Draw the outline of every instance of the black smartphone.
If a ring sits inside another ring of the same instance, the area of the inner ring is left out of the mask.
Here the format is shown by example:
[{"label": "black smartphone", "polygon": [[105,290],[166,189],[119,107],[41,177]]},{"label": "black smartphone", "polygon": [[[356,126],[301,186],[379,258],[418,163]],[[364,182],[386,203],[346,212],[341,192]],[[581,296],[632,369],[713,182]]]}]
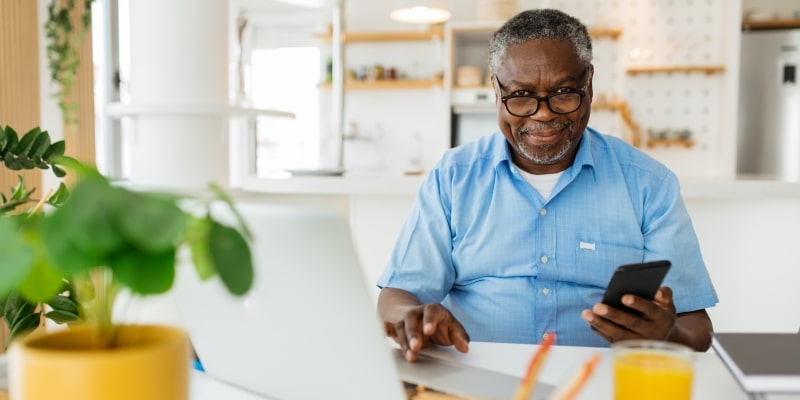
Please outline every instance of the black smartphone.
[{"label": "black smartphone", "polygon": [[672,263],[667,260],[659,260],[650,262],[622,265],[617,267],[612,277],[604,294],[603,303],[624,311],[637,315],[641,315],[641,312],[628,307],[622,304],[621,297],[625,294],[632,294],[649,300],[653,299]]}]

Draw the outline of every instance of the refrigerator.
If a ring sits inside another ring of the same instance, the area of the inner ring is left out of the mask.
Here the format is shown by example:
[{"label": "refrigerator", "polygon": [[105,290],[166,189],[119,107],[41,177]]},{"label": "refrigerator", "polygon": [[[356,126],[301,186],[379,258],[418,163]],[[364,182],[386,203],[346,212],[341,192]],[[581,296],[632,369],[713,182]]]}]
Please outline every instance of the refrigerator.
[{"label": "refrigerator", "polygon": [[800,181],[800,29],[783,29],[779,30],[755,30],[742,32],[737,150],[737,174],[744,176],[758,176],[790,181]]}]

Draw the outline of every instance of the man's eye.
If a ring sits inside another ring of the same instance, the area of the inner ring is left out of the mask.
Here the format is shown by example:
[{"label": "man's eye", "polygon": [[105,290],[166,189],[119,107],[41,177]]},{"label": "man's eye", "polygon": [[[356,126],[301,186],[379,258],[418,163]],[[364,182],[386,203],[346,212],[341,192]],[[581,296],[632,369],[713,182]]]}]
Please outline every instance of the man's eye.
[{"label": "man's eye", "polygon": [[557,89],[555,93],[559,94],[568,93],[575,93],[576,91],[576,89],[568,87],[563,87],[558,89]]},{"label": "man's eye", "polygon": [[517,91],[513,91],[515,92],[511,93],[513,96],[527,96],[531,95],[531,92],[526,90],[519,90]]}]

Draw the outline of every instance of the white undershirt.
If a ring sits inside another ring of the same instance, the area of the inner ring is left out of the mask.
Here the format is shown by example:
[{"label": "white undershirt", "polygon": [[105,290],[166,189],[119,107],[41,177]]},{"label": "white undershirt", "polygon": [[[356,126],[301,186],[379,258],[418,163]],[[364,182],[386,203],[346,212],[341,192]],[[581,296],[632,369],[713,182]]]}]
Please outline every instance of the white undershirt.
[{"label": "white undershirt", "polygon": [[563,173],[563,171],[550,174],[533,174],[523,170],[521,168],[517,167],[523,179],[535,188],[542,196],[546,200],[548,200],[558,180]]}]

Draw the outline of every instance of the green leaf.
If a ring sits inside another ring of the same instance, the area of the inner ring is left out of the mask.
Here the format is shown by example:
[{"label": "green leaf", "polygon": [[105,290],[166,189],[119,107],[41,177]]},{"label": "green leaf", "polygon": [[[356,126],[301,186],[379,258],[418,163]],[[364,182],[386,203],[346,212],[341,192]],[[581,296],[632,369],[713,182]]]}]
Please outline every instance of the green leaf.
[{"label": "green leaf", "polygon": [[10,321],[15,314],[18,307],[19,307],[24,303],[24,299],[21,298],[17,292],[13,291],[7,295],[5,299],[5,303],[3,311],[3,315]]},{"label": "green leaf", "polygon": [[63,276],[45,261],[41,256],[33,265],[33,267],[27,277],[22,281],[18,287],[20,294],[26,299],[34,303],[42,303],[49,299],[59,292],[63,284]]},{"label": "green leaf", "polygon": [[[6,125],[5,132],[5,138],[6,138],[4,147],[0,151],[0,157],[5,158],[16,146],[19,141],[16,131],[10,127]],[[9,160],[5,160],[8,167],[7,162]]]},{"label": "green leaf", "polygon": [[4,296],[17,286],[28,274],[34,261],[34,253],[28,244],[20,237],[17,226],[12,218],[0,218],[0,253],[3,259],[0,269],[0,296]]},{"label": "green leaf", "polygon": [[30,170],[36,168],[36,163],[32,160],[23,155],[24,156],[20,156],[19,163],[20,161],[20,165],[23,169]]},{"label": "green leaf", "polygon": [[46,254],[52,265],[59,271],[66,276],[74,276],[88,271],[92,268],[101,265],[105,262],[99,255],[87,253],[75,245],[71,237],[67,235],[64,227],[66,218],[63,214],[53,213],[51,216],[43,221],[42,237]]},{"label": "green leaf", "polygon": [[41,134],[43,132],[38,128],[34,128],[22,136],[15,150],[16,154],[22,156],[26,155],[30,152],[33,147],[34,143]]},{"label": "green leaf", "polygon": [[57,190],[47,199],[47,203],[54,206],[61,206],[69,197],[70,193],[66,185],[61,181]]},{"label": "green leaf", "polygon": [[53,310],[46,313],[45,317],[59,324],[69,323],[77,321],[81,319],[77,313],[61,310]]},{"label": "green leaf", "polygon": [[249,241],[253,241],[253,236],[241,214],[238,211],[234,205],[232,198],[220,187],[217,184],[213,183],[209,185],[216,197],[221,200],[227,205],[234,215],[236,219],[240,229],[243,234]]},{"label": "green leaf", "polygon": [[73,189],[71,195],[71,200],[65,203],[53,213],[50,219],[50,227],[65,237],[88,258],[106,260],[112,254],[123,246],[124,239],[117,225],[120,213],[131,211],[120,208],[120,201],[121,189],[110,187],[107,181],[99,175],[82,179]]},{"label": "green leaf", "polygon": [[61,178],[65,176],[66,175],[66,171],[58,166],[56,165],[52,165],[52,169],[57,178]]},{"label": "green leaf", "polygon": [[8,309],[6,315],[12,315],[13,317],[9,319],[7,317],[7,321],[9,324],[9,328],[17,324],[24,319],[30,314],[35,312],[36,305],[26,301],[21,297],[18,297],[14,308],[9,314]]},{"label": "green leaf", "polygon": [[136,246],[150,253],[158,253],[176,246],[184,230],[188,217],[174,202],[168,199],[130,192],[126,192],[119,197],[120,207],[125,212],[119,213],[119,225],[125,236]]},{"label": "green leaf", "polygon": [[27,156],[32,159],[37,159],[41,158],[48,149],[51,143],[51,139],[49,133],[46,131],[42,131],[35,141],[31,147],[31,149],[27,152]]},{"label": "green leaf", "polygon": [[40,325],[41,321],[41,317],[39,312],[34,312],[24,315],[22,319],[14,323],[9,326],[10,330],[9,343],[21,335],[30,331],[36,328]]},{"label": "green leaf", "polygon": [[58,295],[52,297],[46,302],[53,310],[60,311],[69,312],[77,314],[78,312],[78,304],[72,299],[66,296]]},{"label": "green leaf", "polygon": [[217,274],[212,260],[209,248],[209,239],[208,237],[211,225],[211,219],[207,217],[203,218],[190,218],[187,224],[184,239],[190,250],[192,262],[197,273],[201,280],[205,280]]},{"label": "green leaf", "polygon": [[9,154],[5,159],[5,164],[7,168],[13,170],[17,171],[22,169],[22,166],[20,160],[14,155]]},{"label": "green leaf", "polygon": [[12,189],[11,196],[11,200],[27,200],[30,196],[36,189],[27,190],[25,186],[24,179],[21,175],[18,175],[18,184]]},{"label": "green leaf", "polygon": [[[0,318],[3,318],[5,314],[5,306],[7,299],[8,296],[6,295],[2,296],[0,296]],[[0,127],[1,130],[3,128],[1,127]]]},{"label": "green leaf", "polygon": [[56,159],[64,155],[66,149],[64,140],[61,140],[51,144],[43,154],[42,157],[47,163],[51,164],[55,163]]},{"label": "green leaf", "polygon": [[209,251],[216,270],[228,291],[235,295],[243,295],[250,289],[253,279],[253,269],[250,251],[247,241],[237,230],[213,221],[211,227],[208,238]]},{"label": "green leaf", "polygon": [[115,278],[131,289],[132,292],[144,295],[163,293],[170,289],[173,283],[175,274],[175,249],[171,248],[159,254],[146,253],[134,248],[130,248],[125,251],[111,258],[109,265],[113,272]]}]

